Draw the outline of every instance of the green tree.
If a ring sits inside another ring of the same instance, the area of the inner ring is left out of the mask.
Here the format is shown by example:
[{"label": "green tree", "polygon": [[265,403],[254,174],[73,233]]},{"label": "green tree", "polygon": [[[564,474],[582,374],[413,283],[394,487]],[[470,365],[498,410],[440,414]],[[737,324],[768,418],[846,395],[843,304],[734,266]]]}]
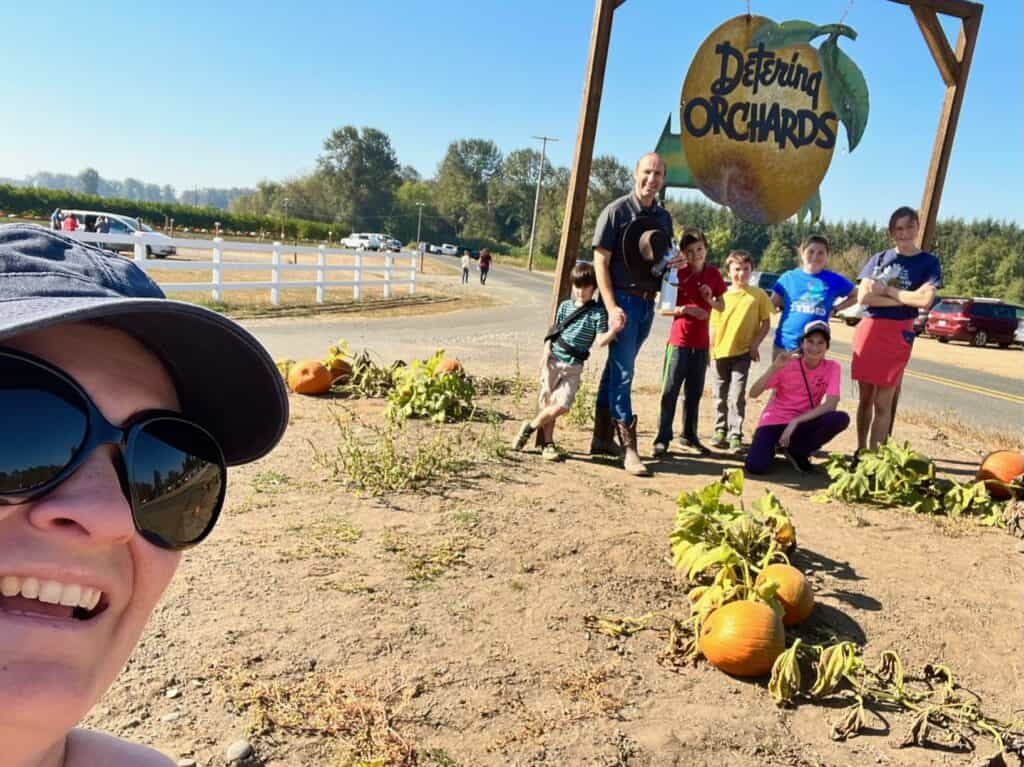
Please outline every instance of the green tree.
[{"label": "green tree", "polygon": [[733,237],[732,231],[726,227],[719,226],[715,226],[705,231],[710,258],[719,264],[724,263],[725,259],[732,248],[731,248]]},{"label": "green tree", "polygon": [[438,170],[435,202],[441,214],[452,222],[457,235],[471,237],[491,237],[496,235],[495,213],[495,203],[492,196],[492,183],[499,181],[502,168],[502,156],[495,142],[481,139],[461,139],[450,143]]},{"label": "green tree", "polygon": [[400,183],[399,165],[388,135],[377,129],[365,127],[359,130],[349,125],[333,130],[324,142],[323,152],[317,159],[318,173],[322,175],[335,212],[334,218],[356,229],[376,230],[391,210],[394,194]]},{"label": "green tree", "polygon": [[86,194],[95,195],[99,194],[99,188],[100,176],[97,170],[90,167],[81,171],[78,175],[78,180],[81,187],[81,191]]},{"label": "green tree", "polygon": [[796,266],[795,251],[780,240],[771,240],[758,262],[758,269],[762,271],[777,272],[784,272]]}]

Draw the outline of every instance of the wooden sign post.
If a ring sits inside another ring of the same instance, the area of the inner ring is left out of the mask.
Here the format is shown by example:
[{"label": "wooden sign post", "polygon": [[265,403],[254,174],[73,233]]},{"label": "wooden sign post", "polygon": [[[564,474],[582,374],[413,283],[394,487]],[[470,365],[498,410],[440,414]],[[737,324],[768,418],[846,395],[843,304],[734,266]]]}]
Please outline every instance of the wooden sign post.
[{"label": "wooden sign post", "polygon": [[[937,132],[920,211],[922,221],[919,246],[927,251],[933,238],[940,200],[971,63],[980,25],[983,5],[965,0],[888,0],[911,8],[947,89]],[[570,273],[580,246],[583,217],[588,190],[593,150],[614,12],[626,0],[596,0],[591,40],[581,110],[552,295],[551,318],[553,323],[558,304],[570,294]],[[938,21],[939,13],[960,19],[961,25],[955,53]]]}]

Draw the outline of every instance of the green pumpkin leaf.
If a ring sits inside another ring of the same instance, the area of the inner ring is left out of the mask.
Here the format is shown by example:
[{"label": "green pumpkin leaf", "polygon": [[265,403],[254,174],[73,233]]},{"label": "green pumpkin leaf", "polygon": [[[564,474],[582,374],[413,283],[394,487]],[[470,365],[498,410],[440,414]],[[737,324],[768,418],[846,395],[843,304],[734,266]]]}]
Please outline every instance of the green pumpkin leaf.
[{"label": "green pumpkin leaf", "polygon": [[848,55],[840,49],[834,35],[821,45],[818,52],[823,74],[823,81],[833,108],[846,130],[849,148],[851,153],[859,143],[866,127],[869,110],[869,99],[867,85],[862,72]]}]

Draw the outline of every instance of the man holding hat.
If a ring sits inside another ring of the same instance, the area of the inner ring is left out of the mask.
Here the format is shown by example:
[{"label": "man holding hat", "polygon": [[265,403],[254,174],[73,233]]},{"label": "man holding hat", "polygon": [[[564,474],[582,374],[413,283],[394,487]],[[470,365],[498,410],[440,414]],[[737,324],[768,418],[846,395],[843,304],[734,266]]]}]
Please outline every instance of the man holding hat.
[{"label": "man holding hat", "polygon": [[[639,457],[636,445],[636,418],[632,410],[631,393],[636,357],[651,328],[654,317],[654,300],[661,284],[657,269],[670,246],[673,229],[671,216],[655,199],[665,182],[665,164],[656,152],[641,156],[634,170],[635,188],[628,194],[611,202],[600,214],[593,239],[594,265],[601,297],[607,310],[610,328],[622,327],[610,346],[597,397],[591,454],[620,455],[615,436],[623,448],[625,469],[633,475],[646,476],[651,473]],[[670,261],[667,266],[679,265]]]}]

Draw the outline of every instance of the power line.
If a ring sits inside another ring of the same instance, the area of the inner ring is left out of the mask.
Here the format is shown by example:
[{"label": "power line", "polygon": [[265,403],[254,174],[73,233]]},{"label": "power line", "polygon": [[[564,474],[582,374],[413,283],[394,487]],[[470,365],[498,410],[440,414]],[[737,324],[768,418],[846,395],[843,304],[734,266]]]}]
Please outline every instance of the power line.
[{"label": "power line", "polygon": [[535,196],[535,200],[528,253],[528,261],[527,265],[528,271],[532,271],[535,234],[537,221],[546,150],[546,145],[548,141],[558,142],[557,138],[546,136],[532,136],[533,139],[542,141],[542,147]]}]

